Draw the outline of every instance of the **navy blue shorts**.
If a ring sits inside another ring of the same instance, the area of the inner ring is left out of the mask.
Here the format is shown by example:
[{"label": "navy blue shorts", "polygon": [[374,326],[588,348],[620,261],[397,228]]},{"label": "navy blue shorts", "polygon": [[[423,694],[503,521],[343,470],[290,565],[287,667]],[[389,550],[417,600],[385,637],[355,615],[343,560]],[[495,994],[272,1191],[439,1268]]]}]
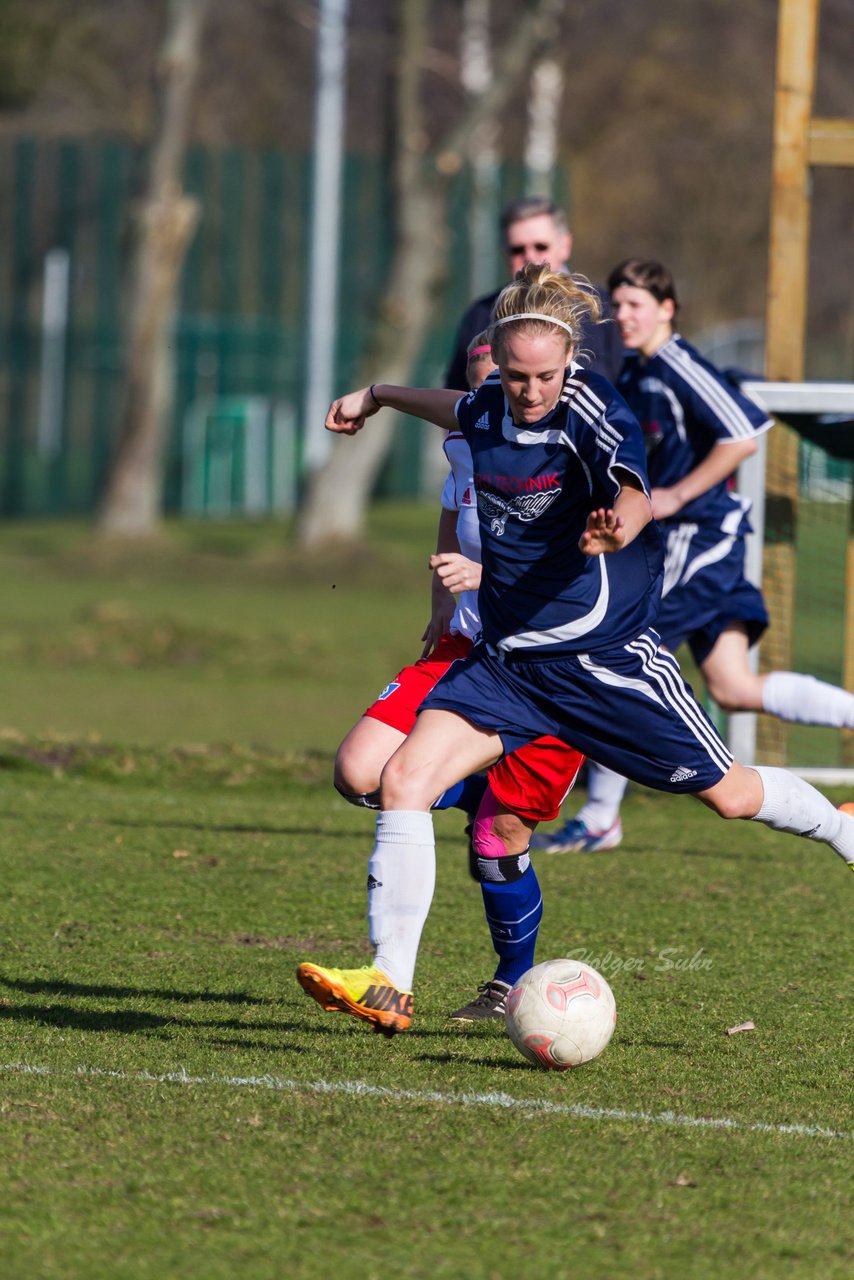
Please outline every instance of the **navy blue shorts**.
[{"label": "navy blue shorts", "polygon": [[665,572],[662,599],[656,625],[663,644],[673,652],[686,641],[698,666],[706,659],[723,631],[735,621],[745,624],[750,646],[757,641],[768,625],[769,619],[762,594],[745,576],[745,534],[750,527],[745,514],[736,508],[732,514],[732,529],[708,528],[687,523],[662,526],[665,537]]},{"label": "navy blue shorts", "polygon": [[728,770],[734,759],[683,678],[673,655],[660,647],[658,634],[650,630],[622,647],[546,660],[501,659],[479,644],[465,661],[455,663],[422,703],[421,709],[443,709],[456,712],[479,728],[499,734],[507,754],[537,737],[551,734],[629,779],[660,790],[692,793],[716,785]]}]

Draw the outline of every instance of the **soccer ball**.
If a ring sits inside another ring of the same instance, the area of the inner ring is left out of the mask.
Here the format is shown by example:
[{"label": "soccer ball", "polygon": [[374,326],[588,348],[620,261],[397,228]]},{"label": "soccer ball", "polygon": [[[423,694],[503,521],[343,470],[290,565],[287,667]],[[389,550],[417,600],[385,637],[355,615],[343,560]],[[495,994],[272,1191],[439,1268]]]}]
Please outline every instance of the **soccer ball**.
[{"label": "soccer ball", "polygon": [[506,999],[505,1020],[507,1032],[519,1052],[532,1063],[553,1070],[564,1070],[596,1058],[609,1043],[616,1023],[616,1004],[611,988],[601,974],[582,961],[565,958],[540,963],[525,973],[511,989]]}]

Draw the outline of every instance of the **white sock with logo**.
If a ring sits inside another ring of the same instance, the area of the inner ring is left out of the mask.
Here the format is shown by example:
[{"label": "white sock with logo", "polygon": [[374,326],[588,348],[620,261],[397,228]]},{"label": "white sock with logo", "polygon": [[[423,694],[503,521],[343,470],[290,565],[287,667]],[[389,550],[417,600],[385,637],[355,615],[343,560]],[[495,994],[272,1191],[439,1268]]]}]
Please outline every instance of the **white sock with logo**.
[{"label": "white sock with logo", "polygon": [[811,676],[796,673],[774,671],[765,676],[762,689],[763,710],[786,721],[843,728],[854,728],[854,695]]},{"label": "white sock with logo", "polygon": [[628,783],[626,778],[610,769],[589,760],[588,765],[588,789],[587,800],[577,815],[590,832],[600,834],[611,828],[618,819],[621,805]]},{"label": "white sock with logo", "polygon": [[374,965],[382,971],[400,991],[411,991],[420,937],[431,903],[435,885],[435,846],[432,815],[421,811],[383,811],[378,816],[376,824],[376,843],[368,865],[368,916],[371,942],[375,948]]},{"label": "white sock with logo", "polygon": [[760,775],[764,793],[762,805],[753,820],[762,822],[775,830],[791,833],[811,840],[828,844],[848,864],[854,863],[854,817],[841,812],[829,800],[803,779],[783,769],[760,766],[750,766]]}]

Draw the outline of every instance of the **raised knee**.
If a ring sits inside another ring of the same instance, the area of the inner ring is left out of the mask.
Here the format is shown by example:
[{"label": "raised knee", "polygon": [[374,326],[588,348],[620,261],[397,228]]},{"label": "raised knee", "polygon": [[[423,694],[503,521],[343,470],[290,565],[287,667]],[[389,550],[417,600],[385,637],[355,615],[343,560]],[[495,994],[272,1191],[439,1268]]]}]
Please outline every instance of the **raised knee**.
[{"label": "raised knee", "polygon": [[731,714],[745,711],[762,710],[761,685],[758,678],[749,673],[744,679],[731,677],[721,680],[714,678],[706,678],[707,692],[724,713]]},{"label": "raised knee", "polygon": [[751,818],[758,812],[762,802],[762,787],[758,776],[754,770],[734,763],[723,780],[710,790],[700,794],[699,798],[725,820]]},{"label": "raised knee", "polygon": [[425,804],[421,795],[422,788],[415,785],[413,777],[405,762],[393,755],[383,767],[380,778],[381,807],[385,809],[410,808],[429,807],[438,796],[428,797]]},{"label": "raised knee", "polygon": [[354,800],[350,798],[370,795],[379,791],[379,778],[376,770],[362,759],[358,753],[352,753],[343,747],[337,752],[334,765],[333,782],[336,789],[344,798],[353,803],[362,803],[359,799]]},{"label": "raised knee", "polygon": [[744,816],[743,809],[743,805],[739,802],[737,797],[728,795],[723,797],[716,797],[711,806],[718,815],[723,818],[728,820],[733,819],[738,819]]},{"label": "raised knee", "polygon": [[335,779],[334,785],[339,794],[349,803],[357,807],[364,807],[371,810],[381,810],[381,793],[379,787],[372,791],[360,793],[348,790]]}]

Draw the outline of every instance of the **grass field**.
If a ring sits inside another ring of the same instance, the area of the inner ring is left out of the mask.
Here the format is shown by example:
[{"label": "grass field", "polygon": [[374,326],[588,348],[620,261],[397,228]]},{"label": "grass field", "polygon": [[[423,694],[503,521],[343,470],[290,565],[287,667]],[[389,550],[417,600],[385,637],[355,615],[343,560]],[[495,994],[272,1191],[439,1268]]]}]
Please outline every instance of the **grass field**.
[{"label": "grass field", "polygon": [[[850,1277],[854,1270],[850,1196],[853,1148],[850,875],[831,853],[748,824],[724,824],[690,801],[633,789],[626,802],[624,846],[593,858],[541,857],[537,868],[547,902],[539,958],[579,950],[610,979],[619,1006],[617,1033],[601,1060],[560,1075],[529,1068],[496,1023],[460,1031],[446,1017],[492,970],[478,893],[467,878],[461,814],[437,814],[438,885],[419,960],[414,1029],[390,1042],[307,1001],[292,978],[298,959],[361,964],[367,954],[363,882],[372,819],[343,804],[329,785],[331,754],[343,731],[416,646],[424,620],[431,513],[387,508],[376,513],[372,540],[357,552],[305,563],[276,528],[176,528],[145,554],[95,548],[84,528],[39,526],[0,530],[2,728],[0,782],[3,894],[0,975],[0,1275],[44,1277],[298,1277],[639,1278]],[[727,1037],[725,1030],[750,1018],[756,1030]]]}]

